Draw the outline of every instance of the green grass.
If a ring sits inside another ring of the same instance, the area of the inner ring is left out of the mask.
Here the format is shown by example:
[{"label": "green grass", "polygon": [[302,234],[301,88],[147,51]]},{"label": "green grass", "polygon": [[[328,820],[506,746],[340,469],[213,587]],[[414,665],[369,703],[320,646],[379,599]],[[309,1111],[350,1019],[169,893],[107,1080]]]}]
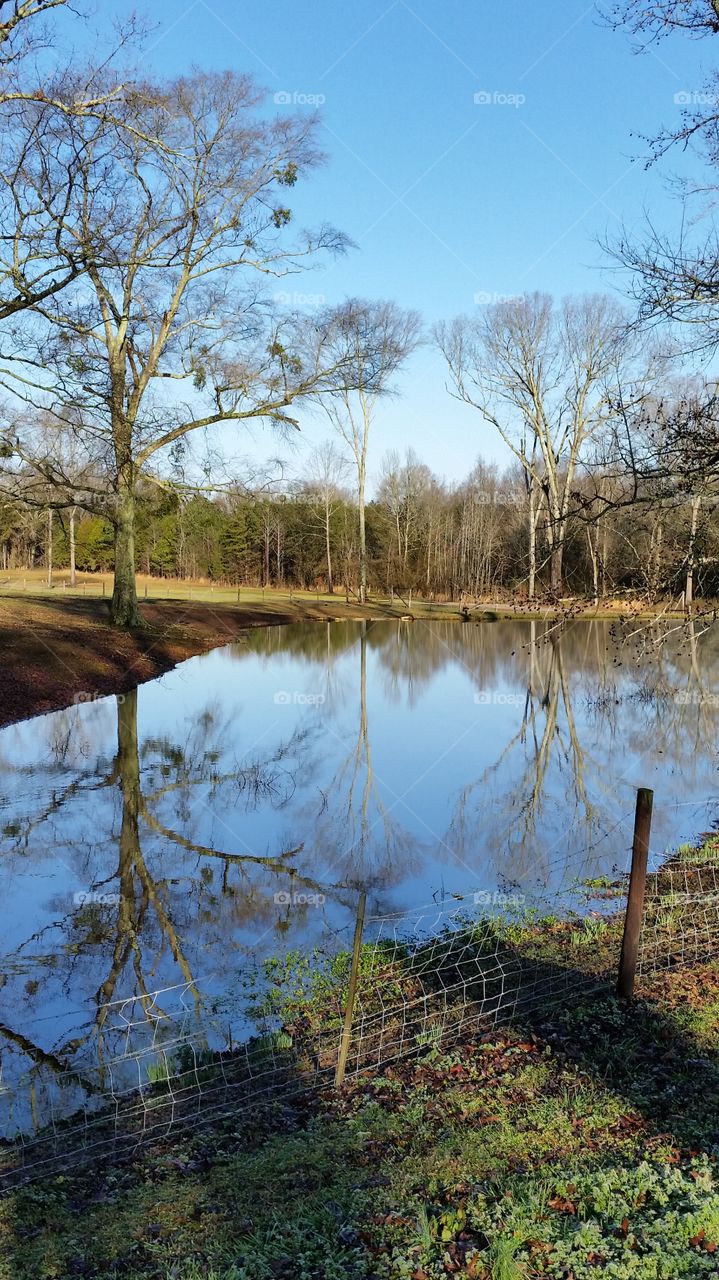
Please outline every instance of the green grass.
[{"label": "green grass", "polygon": [[[431,1020],[421,1029],[415,1057],[348,1079],[342,1091],[325,1090],[235,1113],[195,1130],[174,1130],[152,1147],[109,1158],[10,1192],[0,1202],[0,1280],[201,1280],[442,1280],[449,1275],[481,1280],[696,1280],[719,1273],[719,961],[659,973],[645,983],[634,1007],[621,1006],[608,987],[583,995],[580,979],[615,964],[620,916],[468,922],[465,931],[431,943],[441,989],[466,961],[470,942],[478,959],[505,945],[539,972],[569,970],[568,997],[502,1030],[479,1024],[449,1048]],[[277,1019],[279,1029],[255,1041],[254,1052],[300,1062],[323,1029],[335,1047],[348,975],[348,957],[295,956],[265,966],[271,997],[256,990],[257,1011]],[[424,971],[428,943],[388,945],[381,954],[382,998],[410,991]],[[172,1067],[211,1081],[216,1065],[213,1053],[182,1049]],[[147,1071],[161,1102],[167,1076],[163,1058]],[[379,955],[369,946],[361,952],[361,976],[368,977]]]},{"label": "green grass", "polygon": [[509,1277],[591,1280],[690,1280],[718,1274],[719,1190],[715,1166],[719,1128],[719,965],[667,977],[631,1010],[605,995],[544,1018],[541,1024],[475,1035],[451,1051],[435,1047],[376,1076],[352,1079],[342,1092],[228,1118],[205,1129],[173,1133],[161,1144],[133,1156],[13,1191],[0,1204],[1,1280],[59,1280],[78,1275],[103,1280],[200,1280],[290,1280],[371,1280],[436,1280],[451,1275],[497,1280]]},{"label": "green grass", "polygon": [[[709,1091],[719,1024],[719,967],[696,974],[694,1002],[681,986],[681,1020],[653,1000],[628,1011],[607,998],[552,1020],[543,1031],[485,1032],[450,1052],[438,1050],[302,1106],[265,1108],[247,1121],[234,1117],[204,1130],[183,1134],[130,1159],[14,1191],[0,1205],[0,1277],[22,1280],[91,1276],[99,1280],[214,1277],[218,1280],[340,1280],[437,1280],[451,1274],[485,1280],[618,1277],[622,1280],[671,1280],[716,1275],[715,1243],[719,1241],[719,1191],[710,1139],[719,1123],[719,1097]],[[704,1079],[685,1054],[689,1043],[705,1056]],[[713,1017],[698,996],[714,983]]]}]

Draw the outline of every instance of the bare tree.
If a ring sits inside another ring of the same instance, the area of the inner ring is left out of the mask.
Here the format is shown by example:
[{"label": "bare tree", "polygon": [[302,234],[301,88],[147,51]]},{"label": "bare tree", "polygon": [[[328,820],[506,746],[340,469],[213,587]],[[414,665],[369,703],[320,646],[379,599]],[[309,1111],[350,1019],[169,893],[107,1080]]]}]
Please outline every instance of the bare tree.
[{"label": "bare tree", "polygon": [[85,15],[67,0],[0,0],[0,322],[56,295],[81,275],[84,268],[81,249],[72,233],[72,203],[77,174],[76,136],[59,146],[52,125],[56,115],[101,120],[116,130],[134,127],[125,106],[126,95],[134,93],[131,80],[121,75],[120,64],[125,54],[143,38],[142,23],[133,13],[95,62],[79,66],[76,54],[64,48],[55,26],[42,19],[62,9],[79,24]]},{"label": "bare tree", "polygon": [[66,6],[68,0],[0,0],[0,72],[5,72],[16,64],[35,48],[42,37],[37,21],[51,10]]},{"label": "bare tree", "polygon": [[664,38],[675,30],[685,31],[696,37],[719,33],[719,0],[656,0],[652,4],[642,0],[621,0],[605,9],[605,15],[614,28],[625,27],[634,35],[642,38],[643,42],[655,42]]},{"label": "bare tree", "polygon": [[[81,22],[88,17],[69,0],[0,0],[0,105],[38,102],[64,113],[92,114],[107,111],[114,102],[121,103],[125,88],[121,81],[108,82],[107,74],[118,53],[134,45],[144,35],[145,25],[134,11],[118,30],[114,47],[107,49],[97,66],[78,70],[76,55],[63,51],[55,29],[42,20],[53,12],[65,11]],[[40,51],[53,53],[39,80],[34,55]]]},{"label": "bare tree", "polygon": [[383,459],[381,476],[377,498],[386,505],[393,521],[396,540],[396,564],[401,573],[403,582],[406,582],[410,552],[420,533],[424,501],[431,488],[432,478],[430,470],[419,458],[413,449],[407,448],[403,459],[396,451],[389,451]]},{"label": "bare tree", "polygon": [[[708,231],[696,231],[697,226],[707,224],[706,213],[716,202],[718,185],[717,170],[719,163],[719,73],[711,71],[701,91],[676,95],[675,102],[680,109],[678,121],[661,127],[653,138],[646,139],[652,163],[674,148],[698,150],[707,164],[706,177],[700,181],[683,179],[676,187],[684,208],[678,233],[664,233],[647,218],[643,232],[627,232],[605,246],[612,257],[630,273],[632,293],[638,305],[640,322],[646,325],[670,323],[681,330],[680,344],[688,351],[713,353],[719,343],[717,320],[719,297],[719,238],[713,224]],[[615,5],[608,16],[613,26],[625,28],[639,40],[640,49],[676,31],[698,38],[719,34],[719,0],[665,0],[647,5],[638,0],[623,0]],[[699,200],[702,218],[693,217],[692,200]]]},{"label": "bare tree", "polygon": [[324,441],[310,455],[305,491],[310,499],[316,502],[321,520],[324,539],[327,576],[327,588],[329,595],[334,593],[334,584],[332,546],[332,519],[338,507],[341,497],[341,487],[349,467],[349,462],[340,452],[333,441]]},{"label": "bare tree", "polygon": [[[286,410],[298,398],[339,392],[364,375],[364,342],[370,331],[354,332],[352,342],[337,341],[346,328],[347,308],[314,317],[276,314],[263,292],[264,281],[314,262],[322,251],[343,251],[345,238],[327,225],[285,244],[284,233],[291,220],[285,192],[322,160],[315,144],[316,118],[287,116],[268,120],[260,114],[262,95],[249,78],[228,73],[196,76],[138,93],[126,103],[132,128],[118,129],[88,117],[53,118],[52,130],[71,140],[78,158],[72,205],[85,272],[84,283],[33,309],[34,325],[39,327],[33,372],[9,380],[17,397],[51,410],[60,426],[68,425],[62,405],[73,403],[73,427],[94,440],[105,461],[110,496],[104,512],[115,528],[115,579],[110,616],[118,626],[140,624],[135,581],[135,513],[137,485],[143,477],[153,482],[189,449],[188,437],[223,423],[264,418],[283,429],[297,425]],[[25,464],[32,463],[32,444],[17,429],[8,433],[6,444]],[[32,328],[23,337],[27,371]],[[56,480],[62,489],[66,479],[58,462]],[[371,365],[384,364],[375,352]]]},{"label": "bare tree", "polygon": [[455,396],[479,411],[484,420],[494,426],[519,462],[526,477],[530,536],[530,583],[533,591],[535,564],[533,533],[537,517],[536,496],[541,491],[547,514],[545,532],[549,550],[551,591],[557,596],[562,591],[562,564],[577,471],[584,447],[614,414],[613,385],[617,370],[624,360],[625,318],[616,305],[603,295],[565,301],[559,309],[546,294],[495,304],[476,319],[462,318],[436,329],[436,338],[447,362]]},{"label": "bare tree", "polygon": [[421,341],[421,327],[418,313],[403,310],[392,302],[371,302],[354,299],[348,301],[337,314],[330,341],[333,357],[341,369],[351,369],[349,384],[337,386],[337,393],[323,402],[333,427],[349,449],[356,470],[359,534],[359,596],[362,603],[366,602],[368,581],[366,526],[366,488],[368,452],[371,431],[379,399],[391,393],[391,381]]}]

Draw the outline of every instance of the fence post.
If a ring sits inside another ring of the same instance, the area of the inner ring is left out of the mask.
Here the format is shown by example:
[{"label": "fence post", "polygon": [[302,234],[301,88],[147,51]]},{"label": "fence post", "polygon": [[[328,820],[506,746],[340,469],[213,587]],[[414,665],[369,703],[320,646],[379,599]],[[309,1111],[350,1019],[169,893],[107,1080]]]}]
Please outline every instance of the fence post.
[{"label": "fence post", "polygon": [[335,1077],[335,1087],[340,1087],[344,1080],[350,1044],[362,942],[366,901],[366,893],[362,891],[359,897],[354,937],[352,958],[344,1023]]},{"label": "fence post", "polygon": [[637,793],[630,879],[626,912],[620,959],[617,992],[620,999],[630,1001],[633,996],[644,907],[653,800],[654,793],[651,789],[640,788]]}]

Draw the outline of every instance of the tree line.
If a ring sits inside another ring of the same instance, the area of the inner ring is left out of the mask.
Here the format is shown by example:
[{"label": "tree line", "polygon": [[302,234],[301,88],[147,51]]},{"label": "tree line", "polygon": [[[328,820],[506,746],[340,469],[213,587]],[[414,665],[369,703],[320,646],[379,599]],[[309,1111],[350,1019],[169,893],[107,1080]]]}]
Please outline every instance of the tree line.
[{"label": "tree line", "polygon": [[[532,599],[578,592],[597,598],[619,589],[693,596],[716,593],[714,511],[719,475],[716,383],[686,361],[716,349],[718,239],[712,230],[700,244],[663,240],[648,226],[645,240],[622,238],[608,249],[630,274],[636,306],[623,306],[603,294],[555,301],[543,292],[500,302],[433,328],[393,301],[353,299],[309,313],[281,307],[267,283],[349,251],[347,237],[327,223],[295,231],[290,196],[322,164],[317,116],[284,112],[268,117],[262,93],[250,77],[229,71],[154,79],[132,67],[143,35],[135,19],[95,66],[63,58],[42,22],[66,0],[0,0],[0,379],[6,391],[0,424],[0,543],[4,568],[39,562],[114,571],[111,618],[118,626],[140,626],[136,571],[237,581],[340,585],[364,599],[370,589],[412,588],[439,597],[518,591]],[[418,347],[431,341],[444,356],[448,391],[500,438],[514,461],[504,473],[480,461],[464,483],[448,486],[412,455],[385,458],[376,497],[368,498],[368,465],[377,409]],[[334,442],[316,451],[300,480],[270,490],[236,474],[216,433],[260,420],[286,436],[296,432],[300,410],[323,414]],[[698,36],[716,34],[716,7],[707,0],[644,7],[630,1],[608,15],[646,45],[676,26]],[[676,143],[701,146],[709,166],[719,158],[716,95],[706,94],[685,110],[680,127],[655,139],[655,159]],[[41,80],[37,66],[49,43],[54,53]]]},{"label": "tree line", "polygon": [[[516,596],[530,600],[530,582],[550,583],[555,546],[548,521],[530,529],[526,478],[518,463],[504,470],[479,460],[465,481],[450,486],[442,481],[410,449],[403,457],[391,452],[383,461],[377,492],[365,509],[368,588],[373,593],[422,596],[434,600],[490,600]],[[252,585],[356,594],[361,573],[357,497],[340,481],[326,482],[322,456],[312,455],[306,475],[274,492],[249,492],[240,486],[217,497],[141,486],[137,502],[135,556],[137,571],[160,578],[200,580],[219,585]],[[677,491],[671,499],[648,492],[646,501],[617,506],[590,519],[572,513],[563,536],[562,579],[563,591],[597,601],[629,594],[653,601],[668,598],[688,605],[697,597],[719,597],[719,526],[716,520],[716,500]],[[3,570],[45,568],[50,584],[59,570],[74,584],[78,575],[114,570],[114,527],[108,518],[76,508],[43,511],[35,505],[0,503],[0,550]],[[576,497],[591,505],[595,477]]]}]

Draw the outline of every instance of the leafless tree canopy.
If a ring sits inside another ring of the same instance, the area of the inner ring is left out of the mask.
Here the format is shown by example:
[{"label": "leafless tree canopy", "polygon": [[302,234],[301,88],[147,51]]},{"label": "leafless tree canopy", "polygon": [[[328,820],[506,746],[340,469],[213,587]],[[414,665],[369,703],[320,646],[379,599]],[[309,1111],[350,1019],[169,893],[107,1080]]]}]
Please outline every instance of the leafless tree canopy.
[{"label": "leafless tree canopy", "polygon": [[337,366],[341,376],[336,380],[336,395],[325,399],[324,405],[334,429],[347,448],[352,459],[356,475],[359,527],[359,595],[361,603],[365,601],[368,588],[368,563],[366,529],[366,489],[369,443],[378,400],[392,392],[392,379],[421,342],[421,321],[417,313],[405,310],[390,302],[370,302],[351,298],[339,310],[328,328],[331,363]]},{"label": "leafless tree canopy", "polygon": [[719,33],[719,0],[662,0],[658,3],[647,3],[643,0],[624,0],[604,9],[607,18],[615,28],[625,27],[634,35],[640,37],[642,44],[663,39],[675,30],[686,32],[697,38]]},{"label": "leafless tree canopy", "polygon": [[[638,377],[634,368],[635,350],[628,332],[627,319],[616,303],[602,295],[565,301],[558,309],[548,295],[536,294],[489,307],[473,319],[464,317],[436,328],[436,339],[447,363],[453,394],[478,411],[484,421],[496,429],[521,466],[527,489],[531,549],[540,520],[545,528],[551,552],[553,591],[561,591],[562,561],[569,519],[576,505],[575,479],[585,454],[615,417],[617,401],[636,403],[646,394],[647,374]],[[530,549],[530,597],[533,593],[535,569],[534,553]]]},{"label": "leafless tree canopy", "polygon": [[[116,620],[136,619],[133,558],[134,496],[140,477],[155,477],[161,456],[180,458],[190,435],[219,424],[263,417],[285,428],[294,422],[287,409],[297,400],[360,386],[375,395],[398,367],[408,322],[390,307],[368,308],[351,302],[316,317],[278,312],[270,292],[273,281],[345,246],[345,238],[328,225],[290,236],[289,190],[321,162],[313,116],[264,118],[258,111],[263,97],[248,76],[200,73],[162,86],[140,85],[122,95],[123,120],[87,113],[64,114],[35,105],[37,147],[23,159],[22,178],[35,193],[52,187],[55,165],[71,174],[63,208],[47,210],[60,245],[70,238],[69,255],[83,264],[77,283],[33,304],[32,317],[10,331],[4,345],[6,384],[18,400],[95,443],[98,470],[109,476],[110,500],[106,510],[116,527]],[[36,451],[25,430],[9,430],[5,443],[26,466]],[[59,468],[52,483],[68,487]]]}]

